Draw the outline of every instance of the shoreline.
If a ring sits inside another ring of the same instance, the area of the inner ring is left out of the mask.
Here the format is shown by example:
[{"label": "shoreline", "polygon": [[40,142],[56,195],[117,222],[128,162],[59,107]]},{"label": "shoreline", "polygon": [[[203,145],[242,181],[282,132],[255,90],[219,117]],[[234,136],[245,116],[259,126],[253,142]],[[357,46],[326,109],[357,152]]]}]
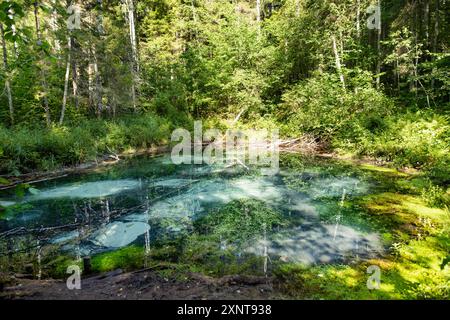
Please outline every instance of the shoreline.
[{"label": "shoreline", "polygon": [[[75,166],[68,166],[52,171],[36,171],[15,176],[11,175],[3,175],[0,177],[13,183],[8,184],[0,184],[0,191],[10,189],[22,184],[32,184],[57,179],[62,178],[70,174],[79,173],[86,173],[92,170],[116,164],[125,159],[138,156],[147,155],[157,157],[171,150],[168,144],[144,149],[140,149],[132,151],[128,150],[117,154],[113,153],[104,155],[92,161],[85,162]],[[303,154],[318,157],[350,162],[359,165],[372,165],[377,167],[396,170],[396,171],[409,174],[417,174],[420,170],[413,168],[404,168],[400,169],[391,167],[392,162],[379,161],[374,158],[366,156],[359,157],[338,154],[332,150],[328,151],[321,149],[317,150],[295,146],[282,146],[278,152]],[[283,140],[280,145],[284,144]]]}]

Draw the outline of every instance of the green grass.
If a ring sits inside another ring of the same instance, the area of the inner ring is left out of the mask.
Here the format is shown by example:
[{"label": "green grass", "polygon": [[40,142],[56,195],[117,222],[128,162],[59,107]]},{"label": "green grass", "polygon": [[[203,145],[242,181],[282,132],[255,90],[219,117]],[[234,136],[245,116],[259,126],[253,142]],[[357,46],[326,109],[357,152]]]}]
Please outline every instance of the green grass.
[{"label": "green grass", "polygon": [[114,120],[85,120],[65,126],[54,126],[50,128],[37,128],[19,127],[8,129],[0,126],[0,174],[16,175],[36,170],[41,171],[53,170],[63,166],[70,166],[93,160],[102,155],[121,152],[133,149],[146,148],[157,145],[168,144],[173,127],[173,124],[168,120],[152,114],[125,117]]}]

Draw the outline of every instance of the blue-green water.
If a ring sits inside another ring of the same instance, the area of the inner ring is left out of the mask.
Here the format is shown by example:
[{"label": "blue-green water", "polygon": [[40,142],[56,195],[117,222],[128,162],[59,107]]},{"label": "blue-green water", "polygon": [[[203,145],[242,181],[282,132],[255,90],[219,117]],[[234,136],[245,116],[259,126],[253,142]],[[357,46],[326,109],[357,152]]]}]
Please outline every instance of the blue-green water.
[{"label": "blue-green water", "polygon": [[[154,252],[168,245],[173,246],[170,261],[182,259],[185,264],[194,259],[189,250],[197,251],[203,258],[194,262],[208,264],[211,253],[231,255],[242,263],[249,259],[259,258],[263,261],[260,270],[267,271],[272,263],[296,262],[308,265],[323,263],[341,263],[378,256],[383,252],[380,237],[371,225],[363,222],[364,213],[347,205],[353,198],[369,194],[378,184],[373,178],[345,164],[317,158],[305,158],[299,155],[282,155],[280,172],[273,176],[262,176],[258,168],[220,165],[173,165],[168,155],[154,158],[143,156],[128,159],[117,165],[82,174],[75,174],[62,178],[32,185],[23,196],[16,195],[13,190],[0,193],[0,205],[5,207],[0,220],[0,239],[1,269],[5,270],[17,268],[17,261],[31,261],[43,269],[55,267],[51,264],[43,265],[47,255],[59,255],[70,256],[76,261],[85,256],[93,256],[106,252],[111,252],[134,245],[141,248],[148,263]],[[264,207],[274,213],[274,221],[267,219]],[[209,244],[204,253],[202,241]],[[227,210],[231,212],[244,211],[228,215]]]}]

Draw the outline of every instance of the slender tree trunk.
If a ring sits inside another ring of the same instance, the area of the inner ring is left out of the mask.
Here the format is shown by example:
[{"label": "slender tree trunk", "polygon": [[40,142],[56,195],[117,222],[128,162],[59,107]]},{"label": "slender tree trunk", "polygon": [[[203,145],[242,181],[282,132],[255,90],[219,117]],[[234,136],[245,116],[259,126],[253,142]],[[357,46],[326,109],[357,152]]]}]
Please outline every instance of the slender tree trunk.
[{"label": "slender tree trunk", "polygon": [[[14,41],[13,45],[14,57],[17,59],[19,55],[18,46],[17,41]],[[11,28],[12,28],[13,36],[16,36],[17,34],[16,26],[14,25],[12,25]]]},{"label": "slender tree trunk", "polygon": [[344,90],[346,90],[346,88],[344,76],[342,72],[341,60],[340,59],[338,48],[337,47],[336,38],[333,34],[332,38],[333,46],[333,51],[335,56],[335,60],[336,68],[339,74],[340,80],[342,84]]},{"label": "slender tree trunk", "polygon": [[[378,91],[380,88],[381,75],[380,77],[381,69],[381,38],[382,32],[381,13],[380,15],[380,21],[378,22],[377,31],[377,52],[378,58],[377,56],[376,79],[376,87]],[[378,0],[378,6],[381,12],[381,0]]]},{"label": "slender tree trunk", "polygon": [[92,48],[89,51],[89,60],[87,74],[88,72],[88,91],[89,107],[93,107],[95,105],[94,92],[94,80],[95,76],[94,69],[94,64],[95,48],[90,47]]},{"label": "slender tree trunk", "polygon": [[430,6],[429,0],[424,0],[424,9],[423,16],[424,30],[426,43],[426,47],[429,48],[430,41],[429,40],[429,23],[430,9],[429,4]]},{"label": "slender tree trunk", "polygon": [[12,97],[12,93],[9,76],[9,72],[8,59],[6,43],[4,35],[4,31],[3,24],[0,23],[0,30],[2,43],[3,53],[3,64],[5,75],[5,84],[8,100],[10,119],[11,125],[14,125],[14,109]]},{"label": "slender tree trunk", "polygon": [[64,85],[63,101],[61,110],[61,114],[59,124],[62,125],[63,123],[66,109],[68,93],[69,83],[70,72],[71,62],[71,58],[72,40],[70,36],[68,38],[68,52],[66,65],[66,69]]},{"label": "slender tree trunk", "polygon": [[[45,62],[41,52],[40,56],[41,60],[41,65],[40,71],[41,77],[41,84],[43,92],[42,93],[43,97],[42,97],[45,114],[46,118],[46,123],[49,127],[51,123],[51,118],[48,100],[47,95],[48,91],[48,87],[46,79],[45,68]],[[39,2],[35,0],[34,5],[34,9],[35,23],[38,45],[42,47],[42,40],[40,31],[39,8]]]},{"label": "slender tree trunk", "polygon": [[[434,28],[433,47],[433,53],[437,54],[438,50],[439,28],[440,18],[440,12],[439,14],[440,7],[439,0],[435,0],[435,17]],[[433,91],[435,88],[435,80],[433,76],[431,84]],[[434,66],[433,70],[433,74],[436,70]],[[433,61],[437,58],[433,57]]]},{"label": "slender tree trunk", "polygon": [[[79,70],[78,67],[75,56],[72,56],[72,93],[76,110],[80,109],[79,108],[78,89]],[[74,47],[74,40],[72,37],[72,51]]]},{"label": "slender tree trunk", "polygon": [[[135,28],[134,7],[133,0],[126,0],[126,4],[128,16],[129,32],[130,41],[132,49],[132,73],[133,77],[132,86],[132,95],[133,109],[136,113],[137,110],[136,93],[136,84],[138,80],[140,70],[138,54],[136,34]],[[195,11],[194,13],[194,20],[195,18]],[[193,2],[192,5],[193,8]]]},{"label": "slender tree trunk", "polygon": [[58,28],[58,24],[57,13],[55,5],[56,5],[56,1],[54,0],[52,0],[52,11],[50,21],[50,27],[53,34],[55,38],[54,43],[54,47],[56,52],[58,52],[62,49],[61,48],[60,42],[57,37]]},{"label": "slender tree trunk", "polygon": [[360,0],[357,0],[357,15],[356,20],[357,18],[356,24],[357,38],[360,39],[361,34],[360,29],[360,25],[361,9],[361,5]]},{"label": "slender tree trunk", "polygon": [[93,66],[93,70],[95,82],[95,89],[94,100],[96,104],[96,108],[97,118],[101,118],[102,113],[103,109],[102,98],[102,93],[101,78],[99,72],[98,66],[97,55],[95,49],[93,51],[93,60],[94,58]]},{"label": "slender tree trunk", "polygon": [[258,27],[258,32],[261,32],[261,0],[256,0],[256,11],[257,17],[256,15]]},{"label": "slender tree trunk", "polygon": [[[94,55],[93,53],[94,62],[95,84],[96,88],[95,93],[97,112],[98,118],[101,118],[103,111],[103,95],[102,78],[99,70],[98,57],[97,51],[94,44]],[[100,11],[97,18],[97,30],[99,34],[99,40],[101,41],[103,40],[102,35],[104,34],[103,19],[103,0],[98,0],[99,9]]]}]

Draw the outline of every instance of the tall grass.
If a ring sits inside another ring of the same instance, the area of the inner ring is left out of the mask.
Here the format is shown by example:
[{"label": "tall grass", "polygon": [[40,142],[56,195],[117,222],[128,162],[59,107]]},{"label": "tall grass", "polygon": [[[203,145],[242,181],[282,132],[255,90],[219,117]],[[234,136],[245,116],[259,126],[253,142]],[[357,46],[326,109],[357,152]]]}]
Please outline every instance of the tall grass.
[{"label": "tall grass", "polygon": [[52,170],[62,166],[70,166],[93,160],[102,155],[114,152],[121,152],[131,148],[144,148],[167,143],[173,128],[172,123],[168,120],[152,114],[125,117],[115,120],[84,120],[64,126],[54,126],[50,128],[37,128],[19,127],[8,129],[0,126],[0,174],[16,175],[36,170],[41,171]]}]

